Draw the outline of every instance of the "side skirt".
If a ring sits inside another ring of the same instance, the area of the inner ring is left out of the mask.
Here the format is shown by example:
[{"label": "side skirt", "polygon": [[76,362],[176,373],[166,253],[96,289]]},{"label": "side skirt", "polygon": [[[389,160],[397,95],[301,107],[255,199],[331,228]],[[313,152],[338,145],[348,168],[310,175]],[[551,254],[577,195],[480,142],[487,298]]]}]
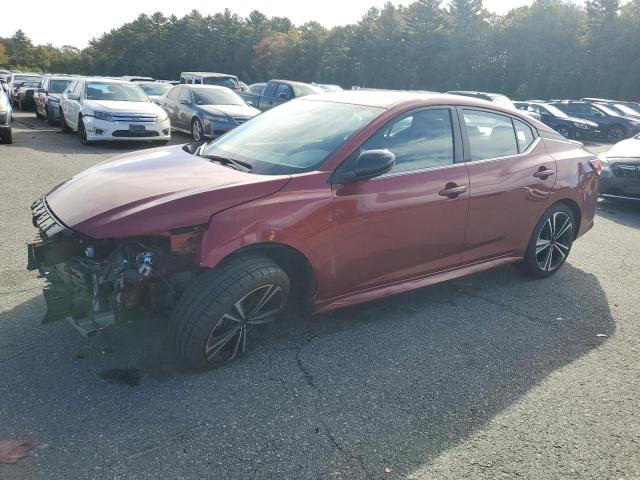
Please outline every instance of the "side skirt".
[{"label": "side skirt", "polygon": [[523,257],[507,256],[503,256],[464,266],[402,281],[352,293],[331,299],[318,301],[313,304],[313,314],[324,313],[341,308],[347,307],[393,295],[395,295],[431,285],[444,282],[501,266],[521,261]]}]

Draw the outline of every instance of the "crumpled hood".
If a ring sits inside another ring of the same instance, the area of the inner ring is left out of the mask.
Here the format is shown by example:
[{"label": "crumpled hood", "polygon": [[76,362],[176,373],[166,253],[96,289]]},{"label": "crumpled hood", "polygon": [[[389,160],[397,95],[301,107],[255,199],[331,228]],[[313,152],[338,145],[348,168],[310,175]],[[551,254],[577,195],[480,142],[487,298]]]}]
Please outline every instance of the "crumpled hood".
[{"label": "crumpled hood", "polygon": [[218,114],[222,113],[232,117],[252,117],[260,113],[259,109],[246,105],[247,106],[239,105],[200,105],[199,107],[205,111],[212,114]]},{"label": "crumpled hood", "polygon": [[90,168],[57,186],[45,198],[53,214],[67,227],[94,238],[110,238],[157,234],[173,229],[208,223],[212,215],[226,209],[276,192],[286,185],[291,177],[256,175],[235,170],[207,160],[184,151],[180,145],[139,151],[119,156]]}]

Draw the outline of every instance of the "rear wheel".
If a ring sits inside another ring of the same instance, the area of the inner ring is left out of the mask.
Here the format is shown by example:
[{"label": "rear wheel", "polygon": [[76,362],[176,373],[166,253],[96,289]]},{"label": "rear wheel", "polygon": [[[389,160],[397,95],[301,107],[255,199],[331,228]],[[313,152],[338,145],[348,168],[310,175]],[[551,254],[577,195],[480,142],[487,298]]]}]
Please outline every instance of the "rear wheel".
[{"label": "rear wheel", "polygon": [[535,278],[542,278],[550,276],[557,272],[564,263],[570,252],[575,234],[575,218],[570,208],[563,204],[556,204],[546,211],[540,219],[535,228],[522,262],[518,266],[524,273]]},{"label": "rear wheel", "polygon": [[191,132],[193,139],[197,142],[202,141],[203,137],[203,127],[201,122],[198,118],[194,118],[192,121],[191,126]]},{"label": "rear wheel", "polygon": [[282,268],[268,257],[257,255],[247,255],[229,261],[213,270],[209,270],[199,276],[181,298],[173,311],[170,323],[170,329],[175,339],[178,353],[192,369],[200,370],[217,366],[232,360],[245,350],[248,333],[260,325],[270,323],[277,319],[284,309],[288,299],[290,284],[288,276]]}]

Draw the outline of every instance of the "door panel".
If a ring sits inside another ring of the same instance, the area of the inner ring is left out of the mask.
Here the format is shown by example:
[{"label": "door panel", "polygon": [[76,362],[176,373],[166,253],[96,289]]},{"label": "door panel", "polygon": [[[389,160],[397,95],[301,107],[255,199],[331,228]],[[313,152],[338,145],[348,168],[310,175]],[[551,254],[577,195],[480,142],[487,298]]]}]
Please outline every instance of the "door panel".
[{"label": "door panel", "polygon": [[[532,230],[551,194],[555,183],[556,162],[548,155],[544,145],[539,138],[531,139],[528,131],[525,137],[519,128],[516,138],[520,151],[527,153],[495,158],[484,159],[468,162],[470,191],[469,212],[463,258],[464,265],[503,255],[522,255],[528,243]],[[473,150],[474,146],[472,138],[465,143]],[[547,176],[541,175],[546,169],[554,173]],[[465,132],[473,132],[473,124]],[[489,142],[495,147],[500,142]],[[469,153],[474,159],[474,152]],[[465,126],[465,121],[460,122]]]},{"label": "door panel", "polygon": [[453,163],[460,151],[459,130],[454,128],[453,110],[441,107],[419,110],[396,118],[373,135],[341,168],[350,168],[361,151],[376,149],[388,149],[396,155],[396,164],[390,173],[373,179],[333,186],[335,242],[334,249],[335,275],[333,294],[337,296],[385,284],[401,281],[458,266],[461,262],[469,198],[465,190],[469,183],[466,163]]}]

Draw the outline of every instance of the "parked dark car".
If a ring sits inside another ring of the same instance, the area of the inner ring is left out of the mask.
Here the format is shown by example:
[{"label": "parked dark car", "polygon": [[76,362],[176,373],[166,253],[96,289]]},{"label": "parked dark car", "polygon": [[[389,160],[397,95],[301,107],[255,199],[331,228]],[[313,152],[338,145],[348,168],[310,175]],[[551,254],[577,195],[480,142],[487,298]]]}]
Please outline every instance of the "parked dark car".
[{"label": "parked dark car", "polygon": [[502,94],[496,93],[485,92],[475,91],[450,91],[446,94],[458,95],[481,99],[493,102],[503,106],[513,108],[515,109],[516,107],[512,101],[506,96]]},{"label": "parked dark car", "polygon": [[349,91],[307,96],[261,114],[213,142],[132,152],[99,164],[61,184],[32,205],[33,224],[39,229],[40,240],[28,246],[29,269],[38,270],[48,281],[44,291],[47,308],[45,322],[66,318],[85,334],[124,320],[124,311],[143,306],[171,312],[170,329],[179,353],[190,367],[200,370],[232,359],[245,350],[249,330],[277,319],[289,303],[298,302],[319,313],[381,298],[511,263],[534,278],[549,277],[561,268],[575,240],[593,226],[598,187],[597,158],[543,124],[516,110],[461,96],[382,91]]},{"label": "parked dark car", "polygon": [[591,132],[594,137],[605,139],[612,143],[631,137],[640,132],[640,119],[619,114],[602,104],[582,101],[562,101],[550,103],[558,108],[570,116],[592,121],[598,124],[598,128]]},{"label": "parked dark car", "polygon": [[246,101],[260,110],[265,111],[295,98],[299,98],[304,96],[325,92],[322,88],[309,84],[299,82],[284,80],[270,80],[265,86],[261,95],[243,95]]},{"label": "parked dark car", "polygon": [[60,118],[60,97],[69,85],[75,78],[68,76],[51,76],[47,75],[43,79],[41,83],[34,93],[34,99],[36,116],[41,119],[46,119],[49,125],[57,125]]},{"label": "parked dark car", "polygon": [[4,83],[0,88],[0,143],[7,144],[12,143],[12,107],[9,101],[8,93],[8,87]]},{"label": "parked dark car", "polygon": [[530,101],[526,102],[521,102],[528,110],[539,114],[541,121],[555,130],[566,138],[581,140],[587,140],[592,136],[592,132],[599,128],[599,125],[595,122],[575,117],[571,117],[553,105],[539,102]]},{"label": "parked dark car", "polygon": [[620,200],[629,200],[640,201],[640,134],[629,139],[621,141],[599,156],[603,167],[601,173],[599,189],[600,195],[606,198]]},{"label": "parked dark car", "polygon": [[597,104],[604,105],[612,110],[618,114],[623,116],[632,117],[636,119],[640,119],[640,112],[632,107],[626,104],[615,102],[610,103],[596,102]]},{"label": "parked dark car", "polygon": [[257,109],[248,105],[240,96],[226,87],[207,85],[179,85],[174,87],[159,99],[157,103],[166,111],[170,119],[172,129],[191,134],[196,142],[208,138],[215,138],[226,133],[259,113]]},{"label": "parked dark car", "polygon": [[35,107],[33,96],[36,90],[39,86],[42,80],[42,76],[33,74],[20,74],[16,73],[12,74],[10,86],[13,106],[21,110],[31,110]]},{"label": "parked dark car", "polygon": [[594,103],[602,103],[609,104],[611,103],[616,104],[620,104],[628,106],[632,108],[637,111],[640,111],[640,102],[626,101],[606,99],[596,98],[581,98],[582,101],[586,101]]}]

